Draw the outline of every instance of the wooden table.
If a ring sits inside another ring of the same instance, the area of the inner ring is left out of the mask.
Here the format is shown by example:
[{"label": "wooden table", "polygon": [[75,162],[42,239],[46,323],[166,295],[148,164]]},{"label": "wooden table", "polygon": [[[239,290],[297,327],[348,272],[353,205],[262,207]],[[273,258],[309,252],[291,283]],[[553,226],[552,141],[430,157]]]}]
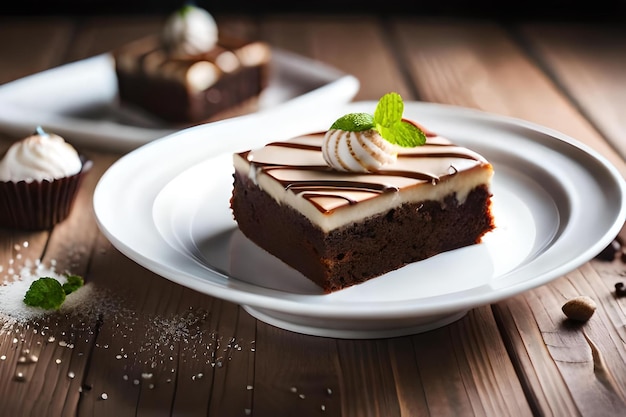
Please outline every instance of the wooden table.
[{"label": "wooden table", "polygon": [[[615,297],[614,285],[624,279],[626,267],[619,258],[611,262],[594,259],[551,283],[494,304],[472,309],[465,317],[445,327],[416,335],[386,339],[350,340],[309,336],[282,330],[258,321],[237,305],[195,292],[149,272],[118,252],[99,231],[92,210],[92,194],[101,174],[121,155],[101,149],[86,150],[95,163],[69,219],[46,233],[0,231],[0,264],[5,272],[15,260],[36,259],[70,269],[100,291],[112,294],[105,310],[93,312],[81,320],[60,316],[20,326],[4,326],[0,332],[0,416],[246,416],[528,416],[626,416],[626,298]],[[523,119],[556,129],[589,145],[610,160],[625,175],[626,169],[626,30],[613,24],[533,21],[507,22],[412,16],[226,15],[216,16],[223,27],[262,38],[279,47],[320,60],[356,76],[362,84],[355,100],[375,100],[388,91],[397,91],[406,99],[457,105]],[[133,39],[159,30],[163,17],[0,18],[0,83],[107,51]],[[579,295],[590,295],[599,305],[591,320],[577,327],[567,322],[560,308],[566,299]],[[26,366],[18,361],[27,352],[39,358]],[[18,138],[3,135],[3,147]]]}]

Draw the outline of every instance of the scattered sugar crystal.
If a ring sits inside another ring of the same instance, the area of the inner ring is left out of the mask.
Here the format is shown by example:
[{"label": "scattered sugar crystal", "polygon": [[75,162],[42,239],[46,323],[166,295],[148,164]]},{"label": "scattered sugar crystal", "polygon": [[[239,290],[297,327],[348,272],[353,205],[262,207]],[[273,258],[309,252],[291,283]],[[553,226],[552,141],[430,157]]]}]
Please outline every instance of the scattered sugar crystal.
[{"label": "scattered sugar crystal", "polygon": [[[206,310],[189,307],[189,312],[183,314],[166,317],[149,317],[149,323],[154,332],[147,330],[146,339],[139,342],[141,346],[128,346],[129,354],[125,353],[123,348],[111,353],[118,359],[136,359],[138,353],[152,351],[153,356],[143,363],[149,371],[160,366],[171,365],[177,358],[172,352],[188,349],[187,344],[206,346],[206,351],[194,350],[192,354],[180,356],[183,361],[196,361],[219,368],[224,366],[246,346],[250,352],[254,352],[254,340],[247,346],[235,337],[223,337],[216,332],[205,329],[202,324],[209,315]],[[31,283],[43,276],[50,276],[62,283],[66,282],[66,276],[56,272],[56,260],[44,264],[38,259],[33,261],[23,260],[16,262],[10,269],[12,275],[2,274],[0,281],[0,334],[6,329],[13,330],[15,325],[41,335],[43,343],[56,343],[61,347],[73,348],[76,336],[73,331],[55,333],[54,337],[45,334],[54,332],[54,323],[39,318],[54,318],[53,311],[27,306],[22,300]],[[120,303],[121,299],[106,290],[89,283],[67,296],[59,312],[82,318],[77,327],[85,329],[92,325],[93,314],[102,315],[112,314],[106,318],[111,319],[118,336],[126,337],[138,323],[134,311],[128,310]],[[154,381],[152,372],[146,372],[139,377],[127,374],[122,377],[137,386],[141,384],[141,379],[152,389],[158,381]],[[13,344],[24,343],[23,335],[13,338]],[[195,380],[202,379],[205,375],[201,371],[191,377]],[[108,349],[110,345],[100,345],[96,343],[95,347]],[[67,372],[67,378],[75,378],[74,372]],[[85,340],[86,344],[92,343],[89,335]],[[10,322],[10,326],[2,325],[2,321]],[[55,359],[56,364],[61,365],[61,359]],[[173,378],[167,378],[165,382],[172,383]],[[92,387],[80,387],[80,391],[89,389]],[[90,335],[94,335],[93,330],[87,329]],[[175,373],[178,369],[172,368],[170,373]],[[8,269],[0,265],[0,271]],[[5,354],[0,360],[6,360]],[[131,340],[126,343],[135,343]]]}]

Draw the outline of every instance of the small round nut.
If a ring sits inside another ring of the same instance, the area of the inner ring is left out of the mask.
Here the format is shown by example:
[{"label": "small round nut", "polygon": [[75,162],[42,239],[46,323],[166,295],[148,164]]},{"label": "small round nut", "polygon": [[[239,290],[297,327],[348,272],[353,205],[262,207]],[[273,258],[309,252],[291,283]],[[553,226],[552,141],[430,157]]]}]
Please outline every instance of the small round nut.
[{"label": "small round nut", "polygon": [[591,298],[587,296],[579,296],[571,299],[566,302],[562,307],[562,311],[569,319],[581,322],[585,322],[589,320],[594,313],[597,307],[595,301]]}]

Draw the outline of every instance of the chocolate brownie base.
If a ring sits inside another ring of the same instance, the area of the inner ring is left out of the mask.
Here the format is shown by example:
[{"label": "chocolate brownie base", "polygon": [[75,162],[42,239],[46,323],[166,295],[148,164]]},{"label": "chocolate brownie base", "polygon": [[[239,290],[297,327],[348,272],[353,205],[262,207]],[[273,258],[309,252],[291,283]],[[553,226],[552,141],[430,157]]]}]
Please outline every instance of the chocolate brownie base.
[{"label": "chocolate brownie base", "polygon": [[235,172],[231,209],[242,233],[259,246],[300,272],[317,284],[327,293],[358,284],[411,263],[422,260],[440,253],[480,242],[483,235],[494,228],[493,219],[490,213],[490,193],[487,186],[479,186],[472,190],[463,204],[459,204],[454,194],[447,196],[443,204],[436,201],[425,201],[403,205],[367,219],[325,233],[292,208],[279,204],[247,178]]},{"label": "chocolate brownie base", "polygon": [[267,75],[264,73],[268,70],[264,67],[243,67],[236,71],[223,76],[213,85],[206,90],[198,92],[191,92],[185,85],[178,81],[161,78],[149,78],[143,73],[131,73],[121,72],[117,73],[119,96],[122,103],[135,105],[166,121],[177,123],[195,123],[207,120],[220,113],[257,97],[265,87]]}]

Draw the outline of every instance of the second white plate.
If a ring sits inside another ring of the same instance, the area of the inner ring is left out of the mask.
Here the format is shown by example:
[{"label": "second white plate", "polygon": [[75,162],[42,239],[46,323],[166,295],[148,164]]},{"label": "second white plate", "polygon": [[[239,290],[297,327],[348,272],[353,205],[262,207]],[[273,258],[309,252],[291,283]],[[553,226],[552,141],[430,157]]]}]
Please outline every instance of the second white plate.
[{"label": "second white plate", "polygon": [[[76,146],[92,146],[122,152],[132,150],[153,140],[171,134],[181,128],[169,125],[145,114],[120,105],[113,56],[107,53],[54,68],[0,86],[0,131],[20,137],[31,134],[37,126],[42,126],[48,131],[60,134]],[[283,106],[300,106],[302,110],[312,112],[323,103],[345,104],[354,98],[360,86],[356,78],[322,62],[277,48],[273,48],[268,86],[260,95],[258,109],[262,112],[280,111]]]},{"label": "second white plate", "polygon": [[346,338],[367,338],[397,336],[429,330],[459,319],[471,308],[501,300],[546,283],[578,267],[599,253],[617,234],[625,220],[625,185],[620,173],[599,155],[572,139],[554,131],[522,121],[455,107],[415,102],[406,103],[404,115],[453,140],[484,154],[495,166],[493,187],[496,230],[486,236],[484,243],[438,255],[345,290],[326,295],[304,277],[252,244],[238,230],[229,208],[232,179],[232,152],[260,146],[266,142],[328,127],[339,115],[356,111],[372,112],[375,101],[348,104],[311,119],[299,119],[296,113],[273,119],[262,115],[189,129],[141,148],[122,158],[105,173],[95,191],[94,204],[97,220],[103,232],[119,250],[142,265],[177,283],[240,304],[258,319],[289,330],[315,335]]}]

